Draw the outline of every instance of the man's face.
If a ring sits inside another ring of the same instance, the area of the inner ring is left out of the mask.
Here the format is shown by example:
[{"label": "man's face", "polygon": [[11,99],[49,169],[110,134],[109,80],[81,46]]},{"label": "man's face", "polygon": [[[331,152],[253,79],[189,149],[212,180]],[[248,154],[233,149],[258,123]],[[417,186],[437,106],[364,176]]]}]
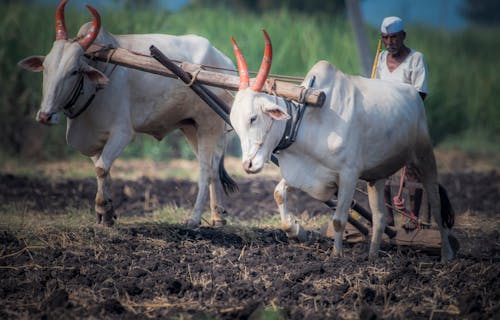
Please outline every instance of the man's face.
[{"label": "man's face", "polygon": [[400,52],[404,45],[405,34],[404,30],[399,32],[386,34],[382,33],[382,40],[387,51],[392,55],[396,55]]}]

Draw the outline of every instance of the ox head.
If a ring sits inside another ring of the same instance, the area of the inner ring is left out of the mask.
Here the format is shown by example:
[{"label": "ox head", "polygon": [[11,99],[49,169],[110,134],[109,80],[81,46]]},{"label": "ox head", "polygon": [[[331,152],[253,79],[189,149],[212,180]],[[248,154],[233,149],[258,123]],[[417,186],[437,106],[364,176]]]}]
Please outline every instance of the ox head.
[{"label": "ox head", "polygon": [[284,131],[286,120],[289,116],[283,99],[261,92],[271,68],[272,56],[272,45],[267,32],[263,30],[265,38],[265,45],[264,56],[258,73],[251,86],[247,65],[243,55],[233,38],[232,40],[233,48],[237,61],[240,83],[239,90],[236,95],[231,109],[230,118],[232,126],[239,137],[241,144],[243,168],[248,173],[256,173],[261,171],[265,163],[269,161],[273,151],[278,144]]},{"label": "ox head", "polygon": [[37,72],[43,71],[43,95],[40,109],[37,114],[36,120],[44,124],[54,124],[58,122],[58,114],[61,109],[76,98],[80,93],[79,89],[83,84],[83,79],[88,80],[96,84],[104,85],[110,80],[100,71],[87,64],[84,58],[84,53],[95,40],[100,29],[101,23],[99,13],[94,8],[87,4],[87,7],[94,17],[92,24],[86,35],[69,41],[66,29],[64,14],[64,8],[68,0],[62,0],[57,7],[55,18],[56,26],[56,38],[52,48],[47,56],[31,56],[24,59],[18,63],[19,66],[30,71]]}]

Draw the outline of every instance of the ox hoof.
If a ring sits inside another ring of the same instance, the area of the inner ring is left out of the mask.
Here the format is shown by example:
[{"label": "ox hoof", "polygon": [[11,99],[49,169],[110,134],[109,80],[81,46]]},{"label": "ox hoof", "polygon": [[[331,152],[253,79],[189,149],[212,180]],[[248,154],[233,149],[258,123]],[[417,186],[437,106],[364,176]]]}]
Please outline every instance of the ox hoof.
[{"label": "ox hoof", "polygon": [[342,249],[338,249],[334,247],[333,250],[333,256],[336,257],[343,257],[343,251]]},{"label": "ox hoof", "polygon": [[227,224],[227,221],[224,219],[212,219],[211,222],[211,226],[214,227],[219,227],[223,226]]},{"label": "ox hoof", "polygon": [[453,257],[456,257],[457,254],[460,249],[460,244],[457,238],[451,234],[449,234],[448,237],[448,239],[450,243],[451,247],[453,251]]},{"label": "ox hoof", "polygon": [[308,239],[308,234],[302,226],[298,225],[298,233],[296,237],[296,239],[300,242],[306,242]]},{"label": "ox hoof", "polygon": [[114,224],[114,220],[116,217],[113,213],[109,214],[102,214],[96,213],[96,223],[108,227],[112,227]]},{"label": "ox hoof", "polygon": [[442,263],[446,263],[451,261],[455,259],[460,249],[460,244],[457,238],[451,234],[448,234],[448,240],[449,244],[450,245],[446,246],[442,244],[441,253],[441,261]]},{"label": "ox hoof", "polygon": [[96,202],[95,208],[96,216],[96,222],[99,224],[106,225],[104,226],[110,227],[114,225],[114,219],[116,219],[116,216],[114,212],[114,207],[112,202],[110,198],[109,200],[98,203]]},{"label": "ox hoof", "polygon": [[199,227],[200,225],[200,223],[192,219],[188,219],[190,220],[187,220],[185,224],[187,228],[191,229],[195,229]]},{"label": "ox hoof", "polygon": [[293,224],[291,227],[286,230],[283,230],[287,233],[286,234],[289,239],[295,239],[300,242],[306,242],[308,239],[308,234],[302,226],[298,224]]},{"label": "ox hoof", "polygon": [[371,249],[368,255],[368,261],[372,262],[377,260],[379,256],[378,250],[373,252]]},{"label": "ox hoof", "polygon": [[103,219],[103,222],[102,222],[104,226],[108,227],[112,227],[114,224],[114,219],[112,218],[110,219]]}]

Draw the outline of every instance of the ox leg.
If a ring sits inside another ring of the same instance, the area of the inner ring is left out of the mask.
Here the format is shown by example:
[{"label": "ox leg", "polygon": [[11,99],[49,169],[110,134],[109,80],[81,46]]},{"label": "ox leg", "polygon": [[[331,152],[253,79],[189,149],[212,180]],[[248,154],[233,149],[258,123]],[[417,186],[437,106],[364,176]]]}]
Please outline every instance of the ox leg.
[{"label": "ox leg", "polygon": [[434,155],[431,144],[430,143],[420,148],[418,154],[423,156],[418,157],[417,169],[417,173],[422,182],[423,186],[428,198],[431,213],[435,220],[439,229],[441,237],[441,261],[446,262],[451,260],[455,257],[455,253],[451,245],[449,238],[449,229],[444,226],[442,214],[451,214],[451,212],[440,212],[444,209],[441,203],[439,192],[439,186],[437,176],[437,169]]},{"label": "ox leg", "polygon": [[225,145],[226,141],[224,136],[218,143],[212,162],[211,173],[212,179],[210,180],[209,187],[210,202],[211,222],[212,226],[219,226],[227,224],[225,217],[227,213],[224,203],[223,196],[223,189],[221,181],[219,174],[219,165],[223,158],[223,153],[225,149]]},{"label": "ox leg", "polygon": [[[223,204],[222,186],[219,180],[214,178],[209,185],[210,199],[211,222],[212,226],[219,226],[224,225],[227,223],[224,217],[228,214]],[[212,181],[216,179],[218,181]]]},{"label": "ox leg", "polygon": [[304,241],[306,238],[306,233],[302,226],[301,226],[294,221],[292,221],[292,218],[288,211],[286,206],[288,186],[283,178],[279,183],[275,188],[274,193],[274,198],[278,206],[280,214],[281,220],[281,229],[286,233],[288,238],[296,238],[300,241]]},{"label": "ox leg", "polygon": [[436,177],[432,179],[426,178],[423,179],[423,184],[427,194],[430,205],[430,209],[431,213],[435,220],[439,229],[441,237],[441,261],[446,262],[451,260],[455,257],[455,253],[450,243],[449,238],[449,229],[444,227],[441,215],[441,210],[442,210],[439,193],[439,188]]},{"label": "ox leg", "polygon": [[367,189],[368,193],[369,205],[373,215],[372,222],[372,238],[370,246],[369,255],[370,259],[377,257],[386,224],[386,214],[385,209],[384,196],[385,180],[379,180],[374,183],[367,183]]},{"label": "ox leg", "polygon": [[422,189],[422,194],[421,207],[420,212],[421,210],[420,217],[422,218],[419,220],[425,223],[430,224],[432,219],[430,211],[428,198],[427,193],[423,190]]},{"label": "ox leg", "polygon": [[334,236],[334,249],[333,254],[336,256],[343,256],[343,235],[348,218],[350,206],[353,198],[357,180],[351,177],[357,177],[357,175],[352,173],[348,175],[346,174],[340,176],[339,182],[338,199],[337,206],[335,212],[333,216]]},{"label": "ox leg", "polygon": [[103,224],[107,226],[112,226],[114,223],[114,209],[111,196],[110,197],[109,187],[111,183],[110,180],[109,170],[107,171],[100,167],[95,167],[97,183],[97,191],[95,199],[95,203],[96,221],[99,224]]},{"label": "ox leg", "polygon": [[97,182],[97,191],[95,201],[96,222],[108,226],[112,226],[116,217],[114,213],[114,209],[110,192],[111,180],[110,175],[110,171],[112,164],[122,151],[127,144],[131,141],[133,134],[120,134],[112,135],[104,147],[101,154],[92,158],[95,167]]},{"label": "ox leg", "polygon": [[[188,127],[183,127],[182,131],[191,145],[198,159],[200,167],[200,172],[198,182],[198,191],[194,206],[190,217],[185,224],[190,228],[197,228],[201,223],[202,214],[209,192],[209,186],[218,178],[216,170],[214,173],[214,169],[218,166],[212,162],[214,162],[214,156],[215,148],[218,136],[208,130],[204,130],[199,127],[190,126]],[[215,189],[212,195],[217,196],[217,192]],[[216,205],[214,205],[214,210],[216,209]]]}]

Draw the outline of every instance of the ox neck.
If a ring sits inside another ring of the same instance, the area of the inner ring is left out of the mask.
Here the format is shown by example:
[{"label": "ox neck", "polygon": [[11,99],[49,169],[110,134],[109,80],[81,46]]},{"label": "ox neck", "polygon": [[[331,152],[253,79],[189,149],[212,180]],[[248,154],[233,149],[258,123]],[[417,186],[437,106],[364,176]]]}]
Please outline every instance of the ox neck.
[{"label": "ox neck", "polygon": [[[279,153],[279,151],[287,148],[295,142],[305,110],[307,104],[303,103],[295,104],[291,100],[283,99],[286,105],[288,114],[291,116],[287,121],[284,133],[280,141],[276,147],[273,151],[273,153]],[[316,77],[312,76],[309,80],[308,87],[306,88],[311,88],[314,84]]]},{"label": "ox neck", "polygon": [[90,105],[94,99],[98,88],[96,87],[95,91],[91,94],[85,103],[81,104],[77,104],[79,98],[85,94],[85,90],[84,89],[85,85],[84,80],[85,77],[83,73],[80,73],[80,77],[78,81],[72,91],[70,98],[67,103],[63,107],[63,112],[67,118],[72,119],[77,117],[85,111]]},{"label": "ox neck", "polygon": [[[273,153],[278,153],[292,145],[295,141],[299,132],[300,125],[302,121],[306,107],[305,103],[296,104],[289,100],[283,99],[286,105],[287,111],[290,116],[286,123],[285,131],[278,145],[274,148]],[[307,85],[307,88],[311,88],[316,80],[316,76],[312,76]]]},{"label": "ox neck", "polygon": [[[70,98],[63,108],[63,112],[68,119],[73,119],[77,117],[87,110],[93,101],[96,95],[99,90],[104,88],[100,85],[94,85],[93,92],[83,104],[77,103],[81,97],[85,95],[85,74],[82,72],[80,72],[80,77],[78,81],[72,91]],[[118,65],[114,65],[108,77],[109,79],[117,66]],[[106,70],[108,65],[106,64]]]},{"label": "ox neck", "polygon": [[283,150],[291,146],[296,139],[300,125],[305,109],[305,105],[303,104],[296,105],[293,101],[287,99],[283,99],[287,108],[287,111],[290,116],[291,117],[287,120],[284,132],[278,144],[273,151],[273,153],[279,153],[279,151]]}]

